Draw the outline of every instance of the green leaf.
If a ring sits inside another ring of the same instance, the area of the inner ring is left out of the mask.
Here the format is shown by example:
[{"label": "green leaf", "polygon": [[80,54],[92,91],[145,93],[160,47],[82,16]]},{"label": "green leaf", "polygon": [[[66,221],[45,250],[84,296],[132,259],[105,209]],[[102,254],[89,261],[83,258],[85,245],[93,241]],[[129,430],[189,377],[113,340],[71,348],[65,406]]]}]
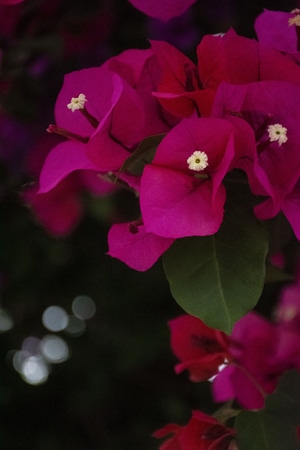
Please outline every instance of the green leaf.
[{"label": "green leaf", "polygon": [[263,289],[265,274],[265,260],[268,246],[267,236],[261,223],[256,220],[251,210],[246,209],[240,205],[231,205],[226,212],[221,228],[215,235],[202,237],[190,237],[177,240],[169,250],[163,256],[164,269],[170,285],[171,292],[178,304],[188,313],[200,318],[209,326],[230,333],[235,322],[255,306]]},{"label": "green leaf", "polygon": [[260,450],[297,450],[299,446],[297,435],[296,428],[300,423],[300,374],[297,370],[286,372],[282,377],[278,386],[277,390],[266,398],[266,405],[264,409],[257,411],[244,411],[239,414],[234,425],[238,432],[237,438],[238,448],[245,450],[259,449]]},{"label": "green leaf", "polygon": [[157,147],[165,135],[166,134],[157,134],[159,135],[154,135],[146,138],[139,144],[137,148],[132,155],[128,158],[126,160],[120,169],[119,174],[126,170],[132,174],[137,176],[141,175],[145,165],[151,162],[155,154]]}]

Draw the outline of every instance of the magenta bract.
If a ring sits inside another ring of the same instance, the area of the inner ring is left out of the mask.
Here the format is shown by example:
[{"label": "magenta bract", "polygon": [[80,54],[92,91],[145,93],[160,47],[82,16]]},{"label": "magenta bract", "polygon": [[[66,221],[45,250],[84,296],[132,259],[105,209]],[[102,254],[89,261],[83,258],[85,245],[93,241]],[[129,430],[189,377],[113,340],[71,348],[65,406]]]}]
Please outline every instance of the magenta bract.
[{"label": "magenta bract", "polygon": [[[140,204],[144,223],[147,231],[163,237],[179,238],[186,236],[202,236],[217,233],[223,219],[223,210],[226,194],[222,181],[228,171],[234,167],[235,159],[235,140],[240,131],[227,120],[211,118],[191,118],[184,119],[167,134],[158,147],[153,161],[145,167],[142,177],[141,184]],[[197,152],[201,152],[201,157],[207,158],[207,166],[199,171],[189,168],[188,158],[196,158]],[[244,136],[245,147],[247,147],[248,132]],[[249,127],[248,131],[251,137],[251,131]]]},{"label": "magenta bract", "polygon": [[108,255],[116,258],[122,261],[132,268],[139,271],[147,271],[173,243],[174,239],[160,237],[146,231],[144,225],[141,223],[130,222],[132,223],[126,223],[114,224],[110,229],[108,235],[108,247],[109,245]]},{"label": "magenta bract", "polygon": [[174,17],[178,16],[185,12],[188,8],[194,4],[196,0],[162,0],[159,2],[153,2],[153,0],[129,0],[130,3],[145,14],[163,21],[167,21]]}]

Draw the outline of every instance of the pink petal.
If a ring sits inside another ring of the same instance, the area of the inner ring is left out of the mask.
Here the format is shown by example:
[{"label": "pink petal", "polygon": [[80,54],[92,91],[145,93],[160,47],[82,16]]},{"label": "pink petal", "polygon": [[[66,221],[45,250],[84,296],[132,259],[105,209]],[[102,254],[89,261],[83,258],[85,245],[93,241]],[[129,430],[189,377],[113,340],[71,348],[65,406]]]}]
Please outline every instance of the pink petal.
[{"label": "pink petal", "polygon": [[223,219],[223,207],[226,195],[225,189],[222,185],[214,199],[214,203],[212,206],[212,184],[211,180],[202,181],[197,187],[197,182],[195,178],[189,175],[176,171],[151,164],[145,167],[141,184],[141,208],[145,226],[147,231],[165,237],[178,238],[188,236],[203,236],[213,234],[217,232]]},{"label": "pink petal", "polygon": [[136,233],[129,232],[129,223],[124,223],[122,224],[114,224],[110,229],[108,236],[108,242],[109,248],[108,255],[116,258],[122,261],[130,267],[139,271],[145,271],[149,269],[170,246],[175,241],[172,239],[168,239],[159,237],[145,231],[144,225],[138,225]]},{"label": "pink petal", "polygon": [[72,181],[66,179],[49,192],[42,194],[36,194],[36,188],[30,188],[23,192],[22,196],[32,209],[34,214],[45,229],[53,236],[61,237],[70,233],[78,223],[81,218],[82,212],[82,207],[76,186],[72,186]]},{"label": "pink petal", "polygon": [[75,71],[70,73],[65,76],[62,88],[57,98],[55,106],[55,118],[58,126],[66,129],[71,132],[79,134],[83,137],[89,137],[95,130],[86,118],[79,110],[71,111],[67,106],[70,102],[72,97],[77,97],[81,94],[85,94],[87,101],[85,105],[91,115],[100,121],[111,107],[112,101],[112,94],[114,89],[113,82],[113,73],[107,69],[102,67],[96,67]]},{"label": "pink petal", "polygon": [[40,184],[39,193],[46,193],[52,189],[69,174],[77,170],[89,170],[98,171],[97,167],[86,157],[85,150],[85,145],[76,141],[66,141],[57,145],[51,150],[46,159],[40,175]]},{"label": "pink petal", "polygon": [[188,8],[194,4],[196,0],[161,0],[158,2],[151,0],[128,0],[132,5],[144,13],[152,17],[165,21],[167,21],[174,17],[178,16],[185,12]]},{"label": "pink petal", "polygon": [[296,26],[289,26],[289,19],[294,16],[287,12],[277,11],[273,11],[265,9],[255,20],[255,29],[259,42],[264,45],[275,48],[281,51],[293,53],[297,51],[297,39]]}]

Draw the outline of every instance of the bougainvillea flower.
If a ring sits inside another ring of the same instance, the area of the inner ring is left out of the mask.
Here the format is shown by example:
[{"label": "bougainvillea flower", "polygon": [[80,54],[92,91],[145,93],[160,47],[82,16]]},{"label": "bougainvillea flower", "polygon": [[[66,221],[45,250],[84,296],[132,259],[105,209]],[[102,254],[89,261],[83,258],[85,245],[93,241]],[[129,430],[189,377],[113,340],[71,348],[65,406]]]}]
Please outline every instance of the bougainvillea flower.
[{"label": "bougainvillea flower", "polygon": [[[66,75],[55,105],[55,114],[56,124],[49,126],[48,131],[59,134],[69,139],[76,147],[75,151],[79,159],[79,145],[81,145],[83,154],[80,163],[89,160],[97,169],[101,173],[110,171],[117,172],[139,142],[149,135],[162,133],[168,131],[174,122],[174,118],[163,114],[160,104],[151,94],[157,79],[159,68],[156,58],[151,50],[128,50],[115,57],[111,58],[101,67],[80,70]],[[81,164],[76,169],[76,157],[73,161],[66,161],[71,153],[71,145],[66,157],[61,147],[53,150],[53,156],[49,156],[61,175],[67,176],[72,171],[82,169]],[[49,169],[43,168],[43,175]]]},{"label": "bougainvillea flower", "polygon": [[234,429],[229,428],[222,424],[214,418],[200,411],[193,411],[192,416],[188,423],[184,426],[180,426],[175,424],[169,424],[155,432],[153,436],[157,438],[163,438],[173,433],[173,436],[168,439],[160,446],[160,450],[227,450],[229,447],[232,440],[236,433]]},{"label": "bougainvillea flower", "polygon": [[[144,122],[143,137],[166,132],[178,121],[163,109],[158,101],[151,93],[156,90],[160,80],[161,70],[157,57],[151,49],[142,50],[136,49],[131,49],[124,51],[118,55],[111,58],[106,61],[103,66],[116,73],[130,85],[135,91],[141,100],[144,110],[145,120]],[[142,127],[143,124],[139,122],[139,127]]]},{"label": "bougainvillea flower", "polygon": [[107,254],[118,259],[126,264],[133,269],[140,271],[145,271],[152,267],[163,253],[171,246],[174,241],[174,239],[157,236],[151,233],[146,232],[144,225],[141,221],[133,221],[129,223],[120,223],[112,225],[108,233],[108,243],[109,249]]},{"label": "bougainvillea flower", "polygon": [[25,203],[32,208],[33,214],[39,222],[51,235],[61,237],[70,233],[78,223],[82,214],[82,209],[81,202],[78,195],[78,188],[68,179],[66,179],[47,194],[37,194],[37,186],[26,188],[22,194],[22,198]]},{"label": "bougainvillea flower", "polygon": [[234,398],[244,409],[258,409],[263,407],[266,395],[274,391],[279,377],[284,370],[278,359],[277,348],[278,336],[278,330],[276,326],[252,311],[238,321],[234,327],[230,339],[229,351],[232,359],[230,364],[223,369],[213,380],[213,392],[215,401],[223,402]]},{"label": "bougainvillea flower", "polygon": [[198,64],[198,68],[201,80],[205,89],[209,89],[216,90],[221,82],[226,82],[234,84],[242,84],[264,80],[281,80],[293,83],[300,84],[300,66],[290,58],[275,49],[263,45],[253,39],[249,39],[238,35],[232,29],[222,36],[218,35],[205,35],[201,41],[197,48]]},{"label": "bougainvillea flower", "polygon": [[99,174],[97,169],[91,161],[84,155],[84,143],[66,140],[56,135],[46,133],[41,137],[37,139],[26,159],[26,170],[34,181],[40,176],[40,183],[33,183],[24,187],[21,194],[22,198],[31,209],[38,222],[51,234],[55,236],[64,236],[71,232],[79,222],[84,212],[82,197],[82,192],[99,197],[103,197],[117,190],[117,186]]},{"label": "bougainvillea flower", "polygon": [[58,128],[72,133],[71,138],[79,140],[86,144],[86,152],[89,158],[103,171],[114,170],[119,163],[128,157],[128,150],[142,138],[140,130],[135,124],[139,121],[141,128],[144,122],[143,108],[141,102],[136,93],[126,81],[116,74],[103,67],[75,71],[65,76],[64,83],[55,103],[55,114],[56,124]]},{"label": "bougainvillea flower", "polygon": [[76,171],[91,170],[98,172],[97,166],[89,159],[87,157],[85,153],[85,145],[78,141],[71,141],[67,140],[58,144],[51,150],[46,158],[40,174],[39,186],[39,193],[45,193],[56,187],[62,180],[70,174]]},{"label": "bougainvillea flower", "polygon": [[300,93],[300,86],[282,81],[262,81],[257,83],[251,83],[247,85],[230,85],[225,83],[220,86],[216,96],[213,111],[213,115],[229,118],[234,115],[240,115],[250,124],[254,131],[256,139],[257,154],[252,162],[249,158],[244,160],[242,165],[248,176],[251,188],[255,194],[269,197],[268,200],[255,207],[256,215],[263,220],[274,216],[281,210],[285,213],[292,226],[297,237],[300,237],[299,212],[300,205],[299,190],[297,185],[300,175],[300,155],[298,149],[300,134],[298,123],[300,116],[300,106],[298,100]]},{"label": "bougainvillea flower", "polygon": [[256,41],[238,35],[231,29],[223,35],[207,35],[203,37],[197,48],[198,65],[197,66],[186,56],[170,44],[162,41],[151,41],[152,48],[156,55],[162,71],[162,76],[158,87],[158,91],[153,93],[169,112],[180,117],[189,117],[193,113],[203,116],[209,116],[215,92],[221,82],[241,84],[263,80],[284,80],[300,84],[300,68],[294,61],[275,49],[262,45]]},{"label": "bougainvillea flower", "polygon": [[199,319],[190,315],[182,315],[170,321],[169,325],[171,333],[171,347],[174,354],[181,362],[174,367],[177,374],[186,369],[188,370],[191,381],[199,381],[206,380],[218,373],[219,367],[230,359],[228,351],[228,340],[226,335],[222,332],[208,327]]},{"label": "bougainvillea flower", "polygon": [[265,9],[255,20],[255,29],[259,42],[267,46],[275,48],[280,51],[293,55],[293,57],[297,58],[297,53],[300,49],[299,47],[300,15],[300,10],[295,10],[291,12],[273,11]]},{"label": "bougainvillea flower", "polygon": [[196,0],[162,0],[159,2],[153,2],[153,0],[128,0],[133,6],[141,11],[145,14],[163,21],[167,21],[174,17],[178,16],[185,12],[188,8],[194,4]]},{"label": "bougainvillea flower", "polygon": [[[107,254],[118,259],[126,264],[134,270],[145,271],[154,265],[160,257],[173,243],[174,239],[157,236],[146,231],[141,217],[139,219],[123,223],[116,223],[112,225],[108,233],[108,250]],[[119,180],[124,183],[137,194],[140,190],[140,177],[134,176],[125,172],[119,173]]]},{"label": "bougainvillea flower", "polygon": [[81,196],[82,192],[88,192],[101,197],[115,191],[116,187],[111,183],[106,182],[100,179],[94,171],[84,170],[72,174],[65,178],[52,189],[48,192],[42,194],[37,192],[38,190],[36,185],[25,187],[21,195],[23,200],[31,209],[38,222],[52,235],[58,237],[62,237],[72,232],[82,218],[84,211]]},{"label": "bougainvillea flower", "polygon": [[47,179],[47,190],[57,184],[63,177],[76,170],[89,169],[104,173],[111,171],[117,171],[130,154],[130,148],[138,143],[142,137],[140,128],[135,125],[138,121],[143,128],[144,119],[143,108],[140,100],[132,87],[119,76],[103,67],[79,70],[66,75],[63,86],[58,96],[55,107],[55,114],[56,124],[48,126],[48,131],[62,136],[68,139],[50,152],[41,174],[41,192],[45,192],[45,179]]},{"label": "bougainvillea flower", "polygon": [[168,133],[158,146],[153,161],[145,167],[141,181],[140,204],[146,231],[164,237],[178,238],[186,236],[201,236],[213,234],[217,232],[223,219],[223,208],[226,196],[226,192],[222,182],[227,172],[234,166],[236,146],[248,147],[253,140],[252,131],[245,121],[247,127],[240,136],[240,129],[226,120],[211,118],[191,118],[184,119]]},{"label": "bougainvillea flower", "polygon": [[209,116],[211,110],[214,93],[213,89],[205,89],[196,65],[186,56],[169,43],[161,41],[151,41],[151,45],[160,65],[162,73],[160,82],[157,91],[152,94],[158,98],[160,102],[166,110],[175,115],[181,117],[190,117],[194,111],[201,116]]}]

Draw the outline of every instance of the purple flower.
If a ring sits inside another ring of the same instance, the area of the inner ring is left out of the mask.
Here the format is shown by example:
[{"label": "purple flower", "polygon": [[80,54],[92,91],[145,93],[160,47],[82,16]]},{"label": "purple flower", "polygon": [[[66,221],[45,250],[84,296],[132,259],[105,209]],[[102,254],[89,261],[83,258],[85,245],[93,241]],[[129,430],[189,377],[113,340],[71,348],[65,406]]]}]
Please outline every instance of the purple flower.
[{"label": "purple flower", "polygon": [[223,179],[228,171],[234,166],[237,147],[247,148],[252,137],[250,127],[242,130],[228,121],[214,118],[191,118],[184,119],[167,134],[158,147],[153,161],[145,167],[141,181],[141,191],[140,200],[142,215],[146,230],[159,236],[177,238],[188,236],[201,236],[213,234],[217,232],[223,219],[223,208],[226,196],[225,188],[222,183]]},{"label": "purple flower", "polygon": [[300,49],[300,44],[299,40],[300,34],[300,10],[294,10],[291,12],[273,11],[265,9],[255,20],[255,29],[259,42],[264,45],[274,48],[282,52],[287,53],[291,56],[299,60],[299,55],[297,55]]},{"label": "purple flower", "polygon": [[81,195],[83,191],[91,193],[100,197],[108,194],[115,190],[115,186],[100,179],[94,171],[86,170],[72,173],[64,179],[48,192],[38,194],[36,185],[26,187],[21,194],[23,200],[32,210],[34,215],[39,223],[52,235],[58,237],[62,237],[72,232],[82,218],[84,211]]},{"label": "purple flower", "polygon": [[127,223],[120,223],[112,225],[108,234],[108,243],[109,249],[107,254],[118,259],[126,264],[133,269],[140,271],[144,271],[148,270],[171,245],[174,241],[174,239],[157,236],[146,231],[141,219]]},{"label": "purple flower", "polygon": [[179,117],[189,117],[195,112],[202,116],[208,116],[210,115],[214,94],[214,89],[206,89],[199,74],[197,66],[185,55],[169,43],[161,41],[151,41],[151,45],[161,67],[161,78],[157,90],[154,94],[159,100],[163,107],[172,114]]},{"label": "purple flower", "polygon": [[228,118],[238,116],[242,117],[252,126],[256,139],[256,153],[253,159],[248,157],[240,161],[239,166],[247,172],[251,188],[254,194],[268,197],[268,199],[255,207],[255,214],[262,219],[267,219],[272,217],[282,210],[290,222],[297,237],[300,238],[299,208],[300,204],[299,178],[300,174],[300,154],[298,150],[300,135],[298,123],[300,116],[300,105],[298,99],[300,95],[300,86],[282,81],[263,81],[246,85],[238,85],[222,84],[216,94],[213,111],[213,115]]},{"label": "purple flower", "polygon": [[159,103],[151,94],[159,70],[157,62],[151,50],[129,50],[109,60],[101,67],[85,69],[71,73],[65,76],[64,83],[56,101],[55,110],[56,124],[48,126],[48,131],[63,136],[68,140],[53,149],[46,160],[41,175],[41,192],[49,191],[68,174],[76,170],[94,170],[100,173],[117,172],[141,140],[149,135],[163,133],[170,129],[169,118],[163,116]]},{"label": "purple flower", "polygon": [[214,400],[222,402],[231,399],[236,399],[241,406],[246,409],[257,409],[263,407],[266,395],[275,389],[278,379],[286,367],[282,367],[278,359],[277,350],[278,330],[276,326],[252,311],[238,321],[235,325],[230,338],[229,351],[232,359],[230,364],[223,369],[215,378],[213,382],[213,388]]},{"label": "purple flower", "polygon": [[204,88],[216,90],[221,82],[226,82],[234,84],[246,84],[252,82],[264,80],[282,80],[294,83],[300,84],[300,67],[295,61],[275,49],[261,44],[253,39],[249,39],[238,35],[232,28],[228,32],[223,35],[207,35],[203,37],[197,49],[198,63],[198,68]]},{"label": "purple flower", "polygon": [[130,3],[136,8],[143,12],[143,13],[155,18],[165,21],[167,21],[172,18],[180,15],[185,12],[188,8],[194,4],[196,0],[162,0],[158,2],[153,2],[153,0],[129,0]]}]

